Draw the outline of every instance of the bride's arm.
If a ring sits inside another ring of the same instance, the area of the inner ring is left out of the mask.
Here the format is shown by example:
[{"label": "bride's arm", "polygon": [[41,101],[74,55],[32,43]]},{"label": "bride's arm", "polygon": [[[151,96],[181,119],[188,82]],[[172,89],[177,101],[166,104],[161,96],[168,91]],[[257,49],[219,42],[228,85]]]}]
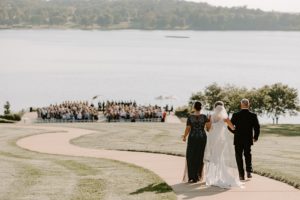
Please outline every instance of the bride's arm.
[{"label": "bride's arm", "polygon": [[207,132],[209,132],[209,131],[211,128],[212,124],[211,120],[211,116],[209,116],[208,119],[207,123],[205,124]]},{"label": "bride's arm", "polygon": [[227,124],[231,130],[235,130],[235,128],[233,124],[232,123],[229,118],[223,120],[225,121],[223,122],[227,123]]}]

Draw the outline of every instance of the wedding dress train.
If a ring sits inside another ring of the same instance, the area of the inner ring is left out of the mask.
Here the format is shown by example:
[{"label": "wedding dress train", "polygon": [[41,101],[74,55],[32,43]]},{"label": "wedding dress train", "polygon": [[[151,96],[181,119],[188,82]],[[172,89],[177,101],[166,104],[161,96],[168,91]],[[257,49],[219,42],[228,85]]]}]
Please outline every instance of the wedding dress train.
[{"label": "wedding dress train", "polygon": [[242,187],[243,184],[240,182],[239,177],[237,166],[235,159],[235,155],[233,141],[233,134],[228,131],[227,125],[224,121],[228,116],[224,107],[222,106],[217,106],[214,113],[211,118],[212,123],[212,127],[207,136],[207,143],[204,160],[205,160],[205,175],[206,185],[211,186],[217,186],[223,188],[238,187]]}]

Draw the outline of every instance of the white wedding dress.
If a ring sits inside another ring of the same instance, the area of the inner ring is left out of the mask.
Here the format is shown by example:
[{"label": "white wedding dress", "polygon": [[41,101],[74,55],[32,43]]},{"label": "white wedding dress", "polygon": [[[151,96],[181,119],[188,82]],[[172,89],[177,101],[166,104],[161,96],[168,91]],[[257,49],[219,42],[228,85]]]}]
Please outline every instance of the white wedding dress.
[{"label": "white wedding dress", "polygon": [[227,112],[223,106],[217,106],[214,111],[211,117],[212,125],[210,130],[207,135],[207,142],[204,159],[205,163],[205,178],[207,186],[217,186],[222,188],[241,187],[244,185],[240,182],[238,172],[237,165],[235,159],[235,155],[233,141],[233,134],[227,130],[227,125],[223,120],[228,118]]}]

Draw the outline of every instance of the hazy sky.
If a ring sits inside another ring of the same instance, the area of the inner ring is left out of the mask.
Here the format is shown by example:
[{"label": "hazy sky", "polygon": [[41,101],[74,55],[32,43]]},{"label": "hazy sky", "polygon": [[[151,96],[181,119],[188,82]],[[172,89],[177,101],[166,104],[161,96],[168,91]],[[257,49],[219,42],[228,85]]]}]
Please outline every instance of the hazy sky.
[{"label": "hazy sky", "polygon": [[235,6],[241,6],[245,5],[249,8],[257,8],[268,11],[275,10],[275,11],[288,12],[299,12],[300,14],[300,0],[186,0],[189,1],[202,2],[206,2],[213,5],[224,6],[230,7]]}]

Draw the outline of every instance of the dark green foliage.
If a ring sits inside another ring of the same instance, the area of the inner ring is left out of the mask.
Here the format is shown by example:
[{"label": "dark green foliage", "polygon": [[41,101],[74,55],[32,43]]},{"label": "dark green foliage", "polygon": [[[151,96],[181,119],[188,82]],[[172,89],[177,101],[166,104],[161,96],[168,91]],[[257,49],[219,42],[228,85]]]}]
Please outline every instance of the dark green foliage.
[{"label": "dark green foliage", "polygon": [[289,88],[288,85],[284,85],[280,83],[277,83],[270,86],[266,86],[261,89],[265,91],[266,97],[266,104],[265,108],[269,116],[272,117],[274,122],[276,121],[276,124],[278,124],[278,120],[279,116],[285,115],[288,114],[292,116],[297,114],[298,109],[299,111],[299,106],[298,93],[297,89],[293,88]]},{"label": "dark green foliage", "polygon": [[181,30],[300,30],[300,15],[275,12],[266,12],[256,9],[248,9],[245,7],[225,8],[213,6],[206,3],[199,3],[174,0],[91,0],[87,1],[79,0],[53,0],[49,1],[41,0],[0,0],[0,28],[26,28],[37,27],[48,28],[55,27],[101,29],[155,29],[166,30],[164,29]]},{"label": "dark green foliage", "polygon": [[21,120],[21,116],[18,114],[9,114],[7,115],[0,115],[0,118],[3,119],[14,121],[20,121]]},{"label": "dark green foliage", "polygon": [[175,112],[175,115],[180,118],[187,118],[190,113],[190,109],[189,111],[188,107],[184,107],[180,108],[177,108]]}]

